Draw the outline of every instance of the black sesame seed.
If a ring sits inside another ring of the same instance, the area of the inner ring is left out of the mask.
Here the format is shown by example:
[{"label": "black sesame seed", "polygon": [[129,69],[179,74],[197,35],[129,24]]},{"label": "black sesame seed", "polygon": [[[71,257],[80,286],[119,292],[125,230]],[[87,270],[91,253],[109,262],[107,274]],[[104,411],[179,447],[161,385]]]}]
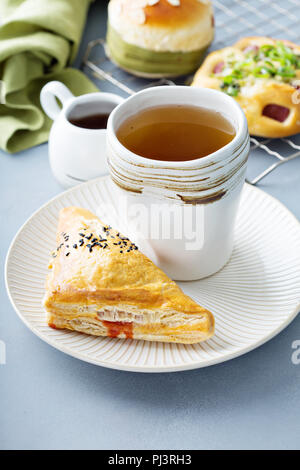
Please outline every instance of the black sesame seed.
[{"label": "black sesame seed", "polygon": [[121,251],[120,249],[120,253],[123,253],[122,249]]},{"label": "black sesame seed", "polygon": [[94,238],[90,241],[93,243],[97,241],[97,238]]},{"label": "black sesame seed", "polygon": [[69,256],[70,254],[70,252],[68,252],[68,254],[67,252],[65,256]]},{"label": "black sesame seed", "polygon": [[81,247],[84,243],[84,240],[82,239],[79,240],[79,244]]},{"label": "black sesame seed", "polygon": [[77,249],[77,244],[74,244],[73,247],[75,249]]},{"label": "black sesame seed", "polygon": [[89,240],[92,238],[93,234],[92,232],[91,234],[87,236],[86,234],[85,238]]},{"label": "black sesame seed", "polygon": [[89,248],[91,248],[91,244],[89,244],[85,245]]},{"label": "black sesame seed", "polygon": [[86,235],[83,233],[79,233],[79,236],[84,237]]}]

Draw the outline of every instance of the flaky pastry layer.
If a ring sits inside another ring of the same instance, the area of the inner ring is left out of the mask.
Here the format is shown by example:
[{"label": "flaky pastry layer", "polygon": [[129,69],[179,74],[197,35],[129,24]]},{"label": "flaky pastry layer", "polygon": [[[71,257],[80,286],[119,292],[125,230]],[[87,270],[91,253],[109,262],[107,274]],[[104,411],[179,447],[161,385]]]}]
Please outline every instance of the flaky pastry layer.
[{"label": "flaky pastry layer", "polygon": [[50,271],[47,279],[45,296],[43,304],[47,312],[49,326],[56,328],[65,328],[99,336],[124,337],[138,339],[188,343],[198,342],[209,338],[214,333],[214,319],[211,313],[184,294],[178,286],[150,260],[128,239],[115,230],[105,225],[93,214],[85,209],[70,207],[61,210],[57,234],[57,248],[49,265]]}]

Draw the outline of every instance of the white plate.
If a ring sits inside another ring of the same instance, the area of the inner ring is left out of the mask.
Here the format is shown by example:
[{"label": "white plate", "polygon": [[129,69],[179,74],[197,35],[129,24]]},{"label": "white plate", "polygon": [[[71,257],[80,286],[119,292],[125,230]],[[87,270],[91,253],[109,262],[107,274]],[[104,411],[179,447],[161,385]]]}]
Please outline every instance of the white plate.
[{"label": "white plate", "polygon": [[[241,355],[259,346],[276,335],[292,321],[300,308],[300,224],[292,214],[278,201],[257,188],[245,184],[236,227],[235,246],[230,262],[218,273],[205,280],[181,283],[183,290],[202,305],[212,311],[216,320],[216,332],[213,338],[203,343],[191,345],[155,343],[133,340],[95,337],[65,330],[53,330],[47,326],[41,304],[50,250],[55,246],[55,234],[59,209],[69,205],[78,205],[96,211],[101,204],[111,202],[108,178],[104,177],[78,186],[57,196],[33,214],[16,235],[8,252],[6,264],[6,284],[11,301],[16,311],[25,324],[39,337],[56,348],[79,359],[109,368],[143,372],[161,372],[185,370],[216,364]],[[104,220],[112,225],[116,217],[117,210],[110,220]]]}]

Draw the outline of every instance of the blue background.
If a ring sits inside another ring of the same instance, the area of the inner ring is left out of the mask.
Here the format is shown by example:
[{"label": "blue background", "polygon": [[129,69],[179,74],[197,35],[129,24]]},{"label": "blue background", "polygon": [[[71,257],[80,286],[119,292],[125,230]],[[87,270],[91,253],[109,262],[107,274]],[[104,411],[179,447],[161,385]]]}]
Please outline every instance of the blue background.
[{"label": "blue background", "polygon": [[[299,448],[300,434],[300,367],[292,364],[292,342],[300,339],[300,316],[278,336],[260,348],[240,358],[209,368],[179,373],[150,375],[115,371],[87,364],[63,354],[44,343],[32,334],[17,317],[5,293],[2,268],[0,307],[0,339],[6,342],[7,364],[0,366],[0,449],[51,449],[56,448],[115,449],[184,449],[281,448],[286,449]],[[47,144],[16,155],[9,155],[0,152],[1,224],[1,260],[3,264],[11,240],[18,228],[37,208],[62,190],[52,177],[48,163]],[[300,219],[300,158],[284,165],[266,179],[260,187],[280,200]],[[89,40],[105,35],[105,2],[98,1],[92,6],[78,60],[78,64]],[[269,156],[252,154],[249,163],[250,174],[254,175],[274,161]],[[98,83],[102,89],[106,89],[105,84]],[[223,2],[229,8],[231,2]]]}]

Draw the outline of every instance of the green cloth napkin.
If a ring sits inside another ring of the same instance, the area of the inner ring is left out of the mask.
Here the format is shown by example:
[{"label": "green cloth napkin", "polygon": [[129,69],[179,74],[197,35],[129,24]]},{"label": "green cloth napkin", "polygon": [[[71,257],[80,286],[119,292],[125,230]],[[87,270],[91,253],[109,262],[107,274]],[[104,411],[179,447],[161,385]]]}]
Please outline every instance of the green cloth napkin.
[{"label": "green cloth napkin", "polygon": [[52,122],[43,112],[40,105],[40,91],[44,84],[51,80],[59,80],[66,84],[75,95],[97,91],[96,86],[79,70],[65,67],[75,58],[85,22],[88,9],[91,0],[0,0],[0,141],[0,148],[8,152],[13,153],[47,141],[49,132]]}]

